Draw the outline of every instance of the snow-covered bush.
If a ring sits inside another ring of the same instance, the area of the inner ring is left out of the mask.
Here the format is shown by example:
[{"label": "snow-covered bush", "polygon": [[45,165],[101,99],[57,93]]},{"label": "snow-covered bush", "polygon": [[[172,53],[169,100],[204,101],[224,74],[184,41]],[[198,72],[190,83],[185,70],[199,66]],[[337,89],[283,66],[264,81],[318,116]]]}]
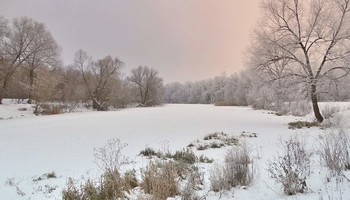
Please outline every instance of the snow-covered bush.
[{"label": "snow-covered bush", "polygon": [[231,148],[232,149],[228,150],[225,156],[225,160],[226,176],[231,186],[243,185],[245,186],[249,185],[252,181],[253,177],[253,171],[250,167],[251,162],[252,164],[252,160],[250,157],[250,152],[247,146],[248,145],[243,144],[243,145]]},{"label": "snow-covered bush", "polygon": [[196,155],[195,155],[191,149],[187,148],[179,151],[176,151],[174,155],[171,157],[176,161],[181,162],[189,164],[194,164],[198,159]]},{"label": "snow-covered bush", "polygon": [[228,182],[225,176],[224,166],[220,164],[216,163],[214,163],[214,165],[210,171],[210,177],[209,175],[210,185],[210,189],[215,192],[218,192],[227,190],[231,189],[231,187]]},{"label": "snow-covered bush", "polygon": [[224,164],[221,165],[219,164],[214,165],[213,169],[211,170],[210,175],[211,190],[218,192],[224,190],[228,190],[239,185],[243,186],[247,186],[251,184],[253,180],[253,176],[254,172],[253,168],[253,164],[248,147],[244,144],[242,145],[233,147],[226,152]]},{"label": "snow-covered bush", "polygon": [[154,150],[153,148],[147,147],[146,148],[140,151],[139,155],[146,156],[146,157],[159,156],[159,153]]},{"label": "snow-covered bush", "polygon": [[292,137],[283,143],[284,154],[274,159],[274,161],[270,162],[268,170],[272,178],[277,182],[282,184],[284,193],[288,195],[294,195],[298,193],[302,193],[306,192],[307,188],[306,180],[310,173],[310,161],[311,153],[307,150],[304,142],[299,139],[295,137]]},{"label": "snow-covered bush", "polygon": [[77,200],[100,199],[116,199],[125,197],[125,191],[129,191],[134,188],[138,186],[138,182],[136,178],[135,172],[131,171],[126,172],[123,176],[120,173],[120,168],[123,164],[127,163],[127,159],[122,155],[121,151],[126,145],[121,143],[119,139],[112,139],[107,142],[107,144],[100,148],[95,149],[95,153],[96,163],[100,168],[103,172],[98,180],[89,179],[84,183],[79,186],[75,185],[72,179],[68,179],[67,188],[63,190],[62,195],[63,200]]},{"label": "snow-covered bush", "polygon": [[197,167],[192,166],[189,170],[188,175],[186,178],[186,183],[184,187],[181,191],[181,199],[184,200],[197,200],[201,199],[196,193],[196,191],[202,189],[201,187],[203,186],[204,178],[204,174],[199,171]]},{"label": "snow-covered bush", "polygon": [[342,129],[341,128],[338,132],[334,132],[325,134],[321,140],[320,142],[321,144],[320,155],[323,162],[332,173],[334,175],[338,175],[344,170],[350,170],[350,139],[347,133]]},{"label": "snow-covered bush", "polygon": [[119,139],[112,139],[107,141],[107,142],[103,147],[97,148],[94,149],[94,153],[95,161],[98,167],[102,170],[107,172],[111,172],[112,174],[117,171],[119,171],[121,166],[128,163],[128,159],[123,155],[122,154],[122,150],[128,145],[126,144],[121,143]]}]

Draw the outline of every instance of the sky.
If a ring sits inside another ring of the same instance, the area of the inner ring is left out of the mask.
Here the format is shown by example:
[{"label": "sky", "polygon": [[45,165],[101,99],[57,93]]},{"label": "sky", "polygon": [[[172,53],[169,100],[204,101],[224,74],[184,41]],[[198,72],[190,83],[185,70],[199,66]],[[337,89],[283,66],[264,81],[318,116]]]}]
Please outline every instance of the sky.
[{"label": "sky", "polygon": [[0,15],[10,19],[23,16],[27,16],[45,24],[62,48],[62,58],[65,65],[73,63],[74,55],[78,49],[83,49],[96,60],[109,55],[120,58],[126,65],[122,68],[125,73],[140,65],[148,66],[157,70],[166,83],[176,81],[181,82],[205,79],[226,73],[227,75],[241,71],[244,67],[244,53],[249,45],[249,38],[259,16],[258,0],[0,0]]}]

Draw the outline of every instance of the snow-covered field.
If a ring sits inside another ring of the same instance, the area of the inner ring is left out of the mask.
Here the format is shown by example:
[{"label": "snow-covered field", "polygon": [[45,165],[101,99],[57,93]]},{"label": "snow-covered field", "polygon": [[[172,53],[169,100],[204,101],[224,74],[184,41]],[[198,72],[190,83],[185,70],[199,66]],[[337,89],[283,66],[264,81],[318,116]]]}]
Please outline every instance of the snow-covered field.
[{"label": "snow-covered field", "polygon": [[[241,139],[246,141],[256,159],[257,177],[252,185],[246,189],[236,188],[220,197],[223,199],[350,199],[350,183],[345,180],[339,184],[335,184],[333,179],[327,184],[327,171],[319,162],[314,160],[312,164],[312,174],[307,181],[310,188],[309,193],[292,196],[285,196],[279,184],[275,183],[269,176],[267,170],[269,162],[282,151],[281,141],[295,134],[305,139],[309,148],[313,148],[319,135],[331,130],[322,130],[318,128],[301,129],[295,130],[288,129],[288,122],[300,120],[304,118],[289,116],[277,116],[267,111],[254,110],[248,107],[216,107],[212,105],[166,105],[162,107],[125,109],[120,111],[75,113],[47,116],[35,116],[29,113],[30,105],[20,104],[12,107],[10,103],[0,106],[0,117],[12,120],[0,120],[0,200],[25,199],[61,199],[60,195],[69,176],[79,180],[82,175],[89,176],[96,168],[93,155],[93,149],[104,145],[109,139],[118,138],[124,143],[128,144],[123,153],[135,162],[131,166],[136,169],[143,167],[147,164],[147,159],[137,155],[141,150],[148,146],[157,149],[168,148],[172,151],[182,149],[192,142],[203,137],[209,133],[220,131],[239,136],[243,131],[257,133],[257,137]],[[212,149],[194,153],[205,155],[217,161],[223,160],[224,153],[227,149]],[[200,193],[206,196],[206,199],[219,199],[220,195],[209,191],[209,181]],[[349,134],[350,111],[341,113],[342,123]],[[43,175],[54,171],[58,178],[46,179]],[[18,111],[18,106],[26,107],[27,111]],[[211,166],[201,168],[207,171]],[[208,172],[204,176],[209,176]],[[37,180],[43,176],[42,180]]]}]

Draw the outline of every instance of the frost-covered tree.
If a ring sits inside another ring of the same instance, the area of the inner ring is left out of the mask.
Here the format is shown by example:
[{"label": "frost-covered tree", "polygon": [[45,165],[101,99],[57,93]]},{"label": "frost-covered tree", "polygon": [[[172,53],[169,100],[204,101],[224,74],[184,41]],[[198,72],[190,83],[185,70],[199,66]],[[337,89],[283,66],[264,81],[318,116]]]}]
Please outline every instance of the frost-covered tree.
[{"label": "frost-covered tree", "polygon": [[80,49],[75,55],[74,64],[81,73],[83,78],[84,83],[86,87],[92,101],[93,109],[100,110],[106,110],[105,104],[111,97],[113,85],[113,81],[115,80],[117,75],[118,75],[119,71],[123,64],[124,63],[117,58],[112,58],[111,56],[107,56],[101,59],[94,62],[91,57],[87,55],[87,53]]},{"label": "frost-covered tree", "polygon": [[195,104],[199,103],[204,104],[212,104],[235,105],[247,105],[246,95],[249,89],[249,83],[250,83],[242,73],[241,76],[235,75],[228,77],[224,75],[215,77],[211,79],[204,80],[192,82],[186,82],[185,84],[177,83],[170,83],[165,86],[165,90],[166,102],[171,103],[186,103]]},{"label": "frost-covered tree", "polygon": [[31,53],[25,61],[24,65],[23,65],[29,74],[29,88],[28,103],[31,103],[34,87],[34,80],[36,73],[37,69],[41,66],[58,67],[60,63],[60,48],[59,46],[51,34],[47,29],[44,24],[32,21],[31,22],[33,27],[33,31],[35,32],[32,43],[31,43],[29,49],[33,49],[33,53]]},{"label": "frost-covered tree", "polygon": [[320,122],[324,121],[318,106],[319,88],[323,81],[327,79],[336,80],[348,74],[350,70],[350,53],[349,49],[350,41],[350,0],[276,0],[263,0],[262,3],[263,16],[260,23],[255,32],[255,38],[252,47],[250,65],[263,72],[265,76],[270,78],[270,80],[278,80],[287,78],[291,79],[295,82],[304,83],[307,88],[312,104],[315,117]]},{"label": "frost-covered tree", "polygon": [[58,45],[43,24],[26,17],[15,18],[10,26],[4,18],[0,18],[0,50],[1,54],[0,77],[0,104],[5,93],[6,93],[11,78],[19,67],[27,66],[29,70],[32,84],[34,77],[34,71],[38,66],[51,63],[52,60],[58,61],[59,57]]},{"label": "frost-covered tree", "polygon": [[149,106],[161,104],[163,101],[163,94],[164,96],[163,87],[163,80],[158,76],[158,72],[155,70],[146,66],[140,66],[135,69],[131,69],[131,75],[127,78],[133,87],[137,92],[137,98],[139,103],[144,106]]}]

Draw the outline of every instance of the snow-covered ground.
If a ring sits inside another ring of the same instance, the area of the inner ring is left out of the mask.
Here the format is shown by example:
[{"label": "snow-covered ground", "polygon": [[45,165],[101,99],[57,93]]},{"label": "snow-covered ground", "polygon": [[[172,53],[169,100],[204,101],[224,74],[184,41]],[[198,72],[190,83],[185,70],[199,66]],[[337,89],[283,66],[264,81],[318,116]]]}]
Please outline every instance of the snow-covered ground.
[{"label": "snow-covered ground", "polygon": [[4,120],[17,118],[33,116],[35,115],[33,113],[34,109],[33,105],[25,103],[25,100],[20,101],[7,99],[5,99],[4,98],[3,103],[0,108],[0,120]]},{"label": "snow-covered ground", "polygon": [[[253,184],[246,190],[237,188],[223,195],[220,199],[262,199],[342,199],[350,199],[350,183],[345,181],[340,184],[326,183],[326,169],[317,161],[312,162],[312,174],[308,180],[310,188],[308,193],[288,197],[284,195],[281,187],[270,178],[267,172],[268,162],[282,150],[281,141],[295,134],[299,135],[308,141],[308,147],[313,148],[319,135],[329,130],[322,130],[315,128],[292,130],[288,128],[288,122],[300,120],[304,118],[289,116],[277,116],[267,111],[254,110],[248,107],[216,107],[212,105],[166,105],[162,107],[125,109],[120,111],[75,113],[47,116],[36,116],[29,114],[30,105],[23,104],[29,113],[21,114],[27,117],[15,117],[10,120],[0,120],[0,199],[8,200],[15,199],[61,199],[60,195],[69,176],[80,180],[82,175],[87,176],[96,169],[92,149],[103,146],[109,139],[117,138],[128,145],[123,151],[126,156],[135,161],[132,165],[136,169],[147,165],[147,159],[139,156],[139,152],[147,146],[157,149],[168,148],[172,151],[184,148],[193,141],[202,138],[209,133],[220,131],[230,134],[240,135],[243,131],[257,133],[257,138],[244,138],[256,158],[257,177]],[[219,161],[223,159],[225,149],[212,150],[198,152]],[[9,110],[10,104],[0,105],[0,116],[7,116],[3,113],[9,113],[7,119],[17,115],[18,109]],[[200,193],[205,193],[207,199],[219,199],[219,195],[209,191],[209,186]],[[349,128],[348,120],[350,116],[350,111],[341,114],[344,126]],[[45,173],[55,172],[57,178],[47,179]]]}]

